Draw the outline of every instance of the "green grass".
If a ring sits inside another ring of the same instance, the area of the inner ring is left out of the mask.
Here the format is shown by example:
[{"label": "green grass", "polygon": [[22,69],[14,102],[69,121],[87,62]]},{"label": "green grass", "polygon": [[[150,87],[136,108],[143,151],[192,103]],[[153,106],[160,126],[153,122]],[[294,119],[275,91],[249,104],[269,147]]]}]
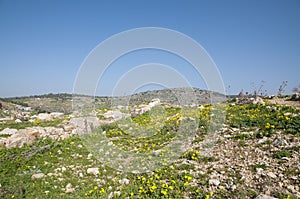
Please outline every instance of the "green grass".
[{"label": "green grass", "polygon": [[[213,122],[223,120],[218,114],[211,116],[212,111],[221,113],[221,107],[226,107],[226,124],[231,128],[243,128],[243,133],[232,132],[231,141],[236,142],[238,147],[245,147],[254,139],[258,140],[266,136],[272,136],[276,131],[297,137],[299,133],[296,129],[300,129],[299,116],[300,111],[289,107],[273,105],[262,106],[258,105],[244,105],[228,106],[220,105],[220,110],[210,105],[198,110],[192,109],[168,108],[164,109],[160,107],[133,118],[127,118],[111,124],[104,125],[96,132],[87,136],[86,139],[91,139],[89,143],[97,144],[97,138],[104,138],[110,141],[120,149],[138,154],[146,154],[152,151],[161,149],[176,138],[178,129],[183,122],[181,116],[198,118],[199,131],[195,132],[196,136],[191,145],[175,162],[169,165],[163,165],[149,173],[138,174],[126,173],[108,167],[106,162],[101,162],[94,157],[89,157],[90,151],[85,147],[86,141],[77,135],[64,140],[55,141],[38,139],[33,145],[10,149],[0,148],[0,198],[106,198],[110,195],[116,198],[236,198],[248,197],[254,198],[260,191],[247,188],[239,187],[235,191],[223,190],[218,190],[214,193],[208,193],[210,174],[214,172],[212,165],[203,173],[197,173],[199,166],[218,164],[218,159],[213,156],[202,156],[199,148],[195,147],[204,140],[209,125]],[[50,121],[44,121],[16,123],[10,122],[0,125],[0,130],[8,127],[19,129],[31,126],[56,126],[61,123],[62,119]],[[292,157],[293,153],[299,153],[299,146],[294,146],[275,151],[270,151],[270,157],[278,159],[285,157]],[[225,172],[236,185],[243,185],[244,181],[241,174],[237,172]],[[252,173],[258,168],[268,169],[267,164],[256,164],[248,166]],[[32,180],[31,176],[36,173],[53,174],[41,179]],[[96,176],[87,173],[87,168],[98,167],[100,173]],[[286,175],[299,175],[299,170],[292,168],[284,170]],[[67,193],[64,188],[70,182],[75,189],[72,193]],[[273,143],[269,141],[256,146],[262,148]],[[119,181],[125,178],[129,180],[129,184],[121,184]],[[258,129],[258,133],[246,133]],[[102,115],[106,110],[100,109]],[[166,150],[165,155],[171,155]],[[183,132],[189,132],[188,128]]]},{"label": "green grass", "polygon": [[273,154],[273,158],[282,159],[280,158],[286,157],[290,157],[291,156],[291,152],[289,150],[285,149],[278,151]]},{"label": "green grass", "polygon": [[28,127],[39,126],[43,127],[52,126],[56,126],[62,122],[64,120],[62,119],[54,119],[50,121],[45,121],[37,120],[32,123],[33,122],[27,122],[27,121],[20,123],[16,123],[13,121],[9,121],[5,123],[0,123],[0,131],[1,131],[6,128],[19,129],[23,129]]}]

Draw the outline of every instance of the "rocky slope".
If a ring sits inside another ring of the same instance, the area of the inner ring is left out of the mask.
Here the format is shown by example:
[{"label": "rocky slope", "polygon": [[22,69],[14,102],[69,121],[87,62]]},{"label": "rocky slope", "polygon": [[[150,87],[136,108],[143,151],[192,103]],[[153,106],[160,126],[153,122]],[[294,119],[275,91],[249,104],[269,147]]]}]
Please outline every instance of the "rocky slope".
[{"label": "rocky slope", "polygon": [[[204,155],[205,147],[203,143],[208,125],[207,121],[213,120],[215,115],[209,113],[216,108],[210,105],[201,105],[191,101],[189,107],[173,102],[176,98],[171,96],[171,91],[154,91],[131,96],[136,105],[96,109],[94,125],[101,127],[112,144],[124,149],[142,153],[155,149],[172,138],[172,131],[176,130],[181,121],[185,118],[199,119],[199,129],[190,146],[184,154],[170,165],[146,174],[128,174],[113,170],[97,160],[80,139],[82,132],[78,123],[82,122],[72,114],[66,114],[61,112],[41,113],[8,103],[3,101],[1,111],[6,114],[0,122],[0,198],[43,198],[47,197],[80,198],[84,197],[95,198],[158,198],[166,197],[181,198],[300,198],[300,117],[299,102],[295,101],[291,105],[288,99],[277,101],[258,98],[238,100],[234,103],[226,103],[219,105],[226,114],[225,122],[216,132],[212,148]],[[147,129],[153,126],[160,128],[154,140],[135,138],[130,133],[133,129],[140,127]],[[163,118],[153,110],[160,112],[161,108],[169,113]],[[209,93],[197,90],[196,94],[199,98]],[[188,116],[183,116],[181,110],[185,107],[189,109]],[[132,123],[126,123],[130,118]],[[162,99],[153,99],[161,96]],[[179,93],[184,92],[178,88]],[[39,187],[35,188],[37,183]]]}]

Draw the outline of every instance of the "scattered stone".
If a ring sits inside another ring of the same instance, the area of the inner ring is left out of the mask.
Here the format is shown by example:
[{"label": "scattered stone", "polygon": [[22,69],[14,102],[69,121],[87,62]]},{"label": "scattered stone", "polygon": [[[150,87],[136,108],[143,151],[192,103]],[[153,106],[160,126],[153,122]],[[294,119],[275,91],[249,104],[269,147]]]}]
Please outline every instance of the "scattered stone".
[{"label": "scattered stone", "polygon": [[262,194],[258,195],[255,199],[276,199],[276,198],[266,195]]},{"label": "scattered stone", "polygon": [[282,145],[288,146],[288,143],[285,139],[281,138],[276,138],[273,143],[274,143],[275,146],[284,146]]},{"label": "scattered stone", "polygon": [[31,177],[32,180],[43,178],[45,177],[45,174],[41,173],[36,173],[38,174],[33,174]]},{"label": "scattered stone", "polygon": [[122,184],[129,184],[130,180],[126,178],[119,180],[119,183]]},{"label": "scattered stone", "polygon": [[66,125],[64,126],[63,127],[64,131],[69,132],[70,132],[76,128],[72,125]]},{"label": "scattered stone", "polygon": [[99,174],[99,169],[97,168],[88,168],[87,171],[88,174],[92,174],[96,176]]},{"label": "scattered stone", "polygon": [[22,120],[18,119],[16,119],[15,122],[18,123],[22,123]]},{"label": "scattered stone", "polygon": [[87,159],[91,159],[93,155],[94,154],[89,153]]},{"label": "scattered stone", "polygon": [[65,172],[67,169],[64,167],[62,167],[61,170],[63,172]]},{"label": "scattered stone", "polygon": [[61,182],[65,180],[64,178],[58,178],[57,180]]},{"label": "scattered stone", "polygon": [[272,172],[268,172],[267,175],[268,176],[275,179],[276,178],[278,177]]},{"label": "scattered stone", "polygon": [[135,107],[132,111],[130,115],[132,116],[130,117],[136,117],[138,115],[145,113],[146,111],[150,111],[152,108],[161,104],[160,101],[160,99],[152,99],[152,101],[147,105],[140,105],[139,108],[137,108]]},{"label": "scattered stone", "polygon": [[32,128],[28,128],[26,129],[22,129],[18,131],[19,132],[13,135],[8,138],[7,137],[6,144],[6,148],[18,147],[22,147],[25,144],[30,144],[34,142],[36,138],[37,136],[38,138],[39,132],[35,130],[32,129]]},{"label": "scattered stone", "polygon": [[265,103],[262,98],[258,97],[254,98],[252,101],[252,103],[255,104],[265,105]]},{"label": "scattered stone", "polygon": [[218,186],[220,183],[220,181],[216,179],[210,179],[209,182],[209,184],[216,186]]},{"label": "scattered stone", "polygon": [[119,110],[114,110],[116,111],[108,111],[102,115],[107,119],[113,119],[114,121],[122,119],[130,116],[130,114],[123,113]]},{"label": "scattered stone", "polygon": [[6,128],[4,129],[0,132],[0,135],[13,135],[17,133],[18,131],[19,130],[15,129]]},{"label": "scattered stone", "polygon": [[256,168],[256,172],[259,174],[262,174],[264,169],[262,168]]},{"label": "scattered stone", "polygon": [[50,116],[53,118],[62,118],[64,115],[64,113],[58,112],[54,112],[50,113]]},{"label": "scattered stone", "polygon": [[46,113],[40,113],[37,115],[37,119],[40,120],[44,120],[48,121],[52,120],[52,116],[50,114]]},{"label": "scattered stone", "polygon": [[64,192],[68,193],[72,193],[75,189],[75,187],[74,189],[71,183],[68,183],[65,188],[66,191]]}]

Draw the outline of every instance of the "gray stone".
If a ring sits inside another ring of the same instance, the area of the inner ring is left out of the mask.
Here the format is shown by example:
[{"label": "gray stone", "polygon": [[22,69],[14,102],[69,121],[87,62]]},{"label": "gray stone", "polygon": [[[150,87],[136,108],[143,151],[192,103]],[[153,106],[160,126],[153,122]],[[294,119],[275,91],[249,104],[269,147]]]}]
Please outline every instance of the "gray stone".
[{"label": "gray stone", "polygon": [[66,193],[72,193],[75,189],[75,187],[74,189],[71,183],[68,183],[66,186],[65,191],[66,189]]},{"label": "gray stone", "polygon": [[276,199],[276,198],[266,195],[262,194],[258,195],[255,199]]},{"label": "gray stone", "polygon": [[88,174],[92,174],[96,176],[99,174],[99,169],[97,168],[88,168],[87,171]]},{"label": "gray stone", "polygon": [[18,119],[16,119],[15,122],[18,123],[22,123],[22,120]]},{"label": "gray stone", "polygon": [[52,120],[52,116],[50,114],[46,113],[41,113],[37,115],[37,119],[40,120],[44,120],[48,121]]},{"label": "gray stone", "polygon": [[217,186],[220,184],[220,181],[216,179],[210,179],[209,182],[209,184]]},{"label": "gray stone", "polygon": [[278,177],[272,172],[269,172],[266,174],[270,177],[275,179],[276,178]]},{"label": "gray stone", "polygon": [[5,128],[5,129],[0,132],[0,135],[13,135],[19,131],[16,129]]},{"label": "gray stone", "polygon": [[36,173],[38,174],[33,174],[31,177],[32,180],[43,178],[45,177],[45,174],[41,173]]},{"label": "gray stone", "polygon": [[50,113],[50,116],[53,118],[62,118],[64,115],[64,113],[58,112],[54,112]]},{"label": "gray stone", "polygon": [[273,143],[275,144],[273,145],[280,146],[284,145],[287,146],[288,144],[288,143],[285,139],[281,138],[276,138]]}]

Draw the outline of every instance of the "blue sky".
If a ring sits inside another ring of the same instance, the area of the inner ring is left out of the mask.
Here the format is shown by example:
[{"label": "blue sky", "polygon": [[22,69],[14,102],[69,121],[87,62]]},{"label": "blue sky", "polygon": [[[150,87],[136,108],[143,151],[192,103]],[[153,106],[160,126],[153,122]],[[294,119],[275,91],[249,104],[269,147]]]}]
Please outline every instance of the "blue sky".
[{"label": "blue sky", "polygon": [[[93,49],[101,42],[113,35],[129,29],[144,27],[161,27],[176,30],[191,37],[204,47],[216,64],[222,76],[226,88],[230,85],[229,94],[237,94],[241,89],[251,92],[254,85],[259,88],[261,81],[265,81],[264,88],[270,94],[276,93],[282,81],[289,81],[285,92],[290,93],[293,87],[300,85],[300,0],[238,0],[176,1],[166,0],[136,1],[132,0],[122,1],[85,1],[71,0],[47,1],[29,0],[25,1],[5,0],[0,0],[0,97],[31,95],[36,94],[72,92],[75,79],[80,66],[89,53]],[[122,63],[114,68],[111,68],[111,73],[107,73],[104,86],[98,88],[97,95],[103,95],[109,93],[111,86],[118,77]],[[137,53],[140,63],[147,63],[153,59],[157,62],[168,59],[167,55],[146,51],[141,54]],[[187,78],[191,80],[192,86],[206,88],[202,81],[197,81],[183,61],[181,66],[173,66],[179,70],[186,71]],[[130,63],[130,57],[124,60],[124,65]],[[176,65],[174,61],[169,61],[170,65]]]}]

